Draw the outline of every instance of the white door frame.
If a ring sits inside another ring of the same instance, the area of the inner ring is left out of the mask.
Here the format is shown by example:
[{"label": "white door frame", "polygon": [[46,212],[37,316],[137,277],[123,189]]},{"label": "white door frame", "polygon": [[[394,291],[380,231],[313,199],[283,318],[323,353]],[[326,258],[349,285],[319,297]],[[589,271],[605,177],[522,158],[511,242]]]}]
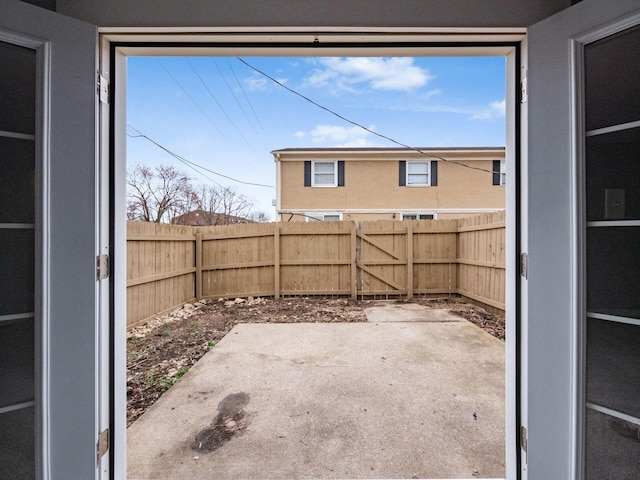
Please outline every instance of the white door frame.
[{"label": "white door frame", "polygon": [[[522,144],[522,134],[515,129],[526,117],[526,111],[516,118],[520,90],[518,84],[520,67],[516,63],[524,58],[522,44],[525,40],[525,28],[470,29],[412,28],[357,29],[353,28],[288,28],[100,28],[100,49],[104,75],[117,75],[113,101],[116,118],[113,124],[114,143],[112,191],[115,197],[113,253],[114,297],[114,367],[115,421],[114,436],[115,478],[126,478],[123,467],[126,456],[126,430],[123,424],[126,414],[126,301],[126,258],[117,252],[126,252],[126,113],[126,56],[193,55],[301,56],[348,55],[452,56],[456,55],[505,56],[507,64],[506,102],[507,106],[507,172],[517,172],[517,149]],[[506,413],[506,472],[509,479],[517,479],[518,459],[517,393],[519,388],[516,382],[518,348],[516,330],[517,320],[517,264],[516,239],[518,194],[517,182],[509,181],[506,190],[507,220],[506,269],[511,273],[506,282],[506,325],[508,333],[506,344]],[[365,44],[373,42],[388,42],[389,47],[370,49]],[[419,42],[429,46],[409,48],[398,44],[402,42]],[[203,47],[192,48],[179,46],[185,42],[201,42]],[[317,46],[315,42],[339,44],[338,48]],[[286,49],[269,46],[277,42],[291,44]],[[245,33],[240,39],[248,46],[238,45],[238,31]],[[525,148],[520,148],[520,161],[525,163]],[[117,68],[115,72],[108,72],[108,66]],[[366,32],[354,37],[358,30]],[[223,45],[233,42],[233,47]],[[483,46],[472,46],[481,42]]]}]

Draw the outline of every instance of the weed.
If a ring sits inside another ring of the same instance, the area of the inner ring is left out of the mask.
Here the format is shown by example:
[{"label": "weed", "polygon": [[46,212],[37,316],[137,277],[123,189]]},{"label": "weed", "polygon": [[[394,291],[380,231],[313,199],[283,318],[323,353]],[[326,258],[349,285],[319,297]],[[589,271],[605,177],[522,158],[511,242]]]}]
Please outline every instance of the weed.
[{"label": "weed", "polygon": [[211,349],[212,348],[218,343],[218,340],[214,340],[212,341],[208,341],[206,347],[207,345],[207,349]]},{"label": "weed", "polygon": [[163,391],[167,390],[179,379],[189,370],[189,367],[183,366],[178,369],[173,375],[166,375],[162,376],[159,380],[160,385]]},{"label": "weed", "polygon": [[167,390],[168,389],[175,383],[176,379],[171,376],[165,375],[160,378],[159,382],[161,386],[163,391]]},{"label": "weed", "polygon": [[182,377],[189,369],[189,367],[183,366],[184,367],[180,367],[176,373],[173,376],[176,380]]},{"label": "weed", "polygon": [[154,373],[152,372],[148,372],[146,375],[145,379],[145,383],[147,387],[152,387],[155,382],[156,379]]}]

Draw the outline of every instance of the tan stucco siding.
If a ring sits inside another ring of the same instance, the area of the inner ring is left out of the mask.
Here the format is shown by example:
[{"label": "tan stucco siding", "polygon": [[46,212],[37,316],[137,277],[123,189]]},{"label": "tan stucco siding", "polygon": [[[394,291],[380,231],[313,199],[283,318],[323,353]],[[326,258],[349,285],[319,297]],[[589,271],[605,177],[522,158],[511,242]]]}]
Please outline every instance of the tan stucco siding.
[{"label": "tan stucco siding", "polygon": [[368,160],[345,161],[345,187],[304,187],[304,160],[281,162],[281,181],[280,204],[281,210],[310,210],[341,211],[357,209],[393,209],[399,212],[408,209],[438,210],[443,209],[503,209],[505,205],[505,187],[492,185],[492,160],[459,161],[466,165],[486,170],[481,171],[438,160],[438,186],[399,186],[399,160]]}]

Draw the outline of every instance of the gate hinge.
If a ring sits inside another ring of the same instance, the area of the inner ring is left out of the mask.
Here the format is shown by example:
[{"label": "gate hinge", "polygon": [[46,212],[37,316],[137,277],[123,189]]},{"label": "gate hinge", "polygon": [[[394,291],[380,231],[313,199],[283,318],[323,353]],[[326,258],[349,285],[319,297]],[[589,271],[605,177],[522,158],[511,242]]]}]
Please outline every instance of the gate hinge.
[{"label": "gate hinge", "polygon": [[96,268],[97,268],[96,272],[97,280],[102,280],[108,278],[110,273],[109,268],[110,259],[108,254],[101,254],[96,257]]},{"label": "gate hinge", "polygon": [[520,446],[522,450],[526,453],[527,451],[527,431],[526,427],[522,426],[520,428]]},{"label": "gate hinge", "polygon": [[97,452],[97,462],[99,463],[102,457],[108,452],[109,448],[109,429],[107,428],[100,433],[98,438],[96,450]]},{"label": "gate hinge", "polygon": [[101,103],[105,104],[109,104],[109,83],[107,79],[102,75],[98,74],[97,81],[97,90],[99,97]]},{"label": "gate hinge", "polygon": [[520,258],[520,275],[526,279],[528,278],[528,254],[526,253],[521,253]]}]

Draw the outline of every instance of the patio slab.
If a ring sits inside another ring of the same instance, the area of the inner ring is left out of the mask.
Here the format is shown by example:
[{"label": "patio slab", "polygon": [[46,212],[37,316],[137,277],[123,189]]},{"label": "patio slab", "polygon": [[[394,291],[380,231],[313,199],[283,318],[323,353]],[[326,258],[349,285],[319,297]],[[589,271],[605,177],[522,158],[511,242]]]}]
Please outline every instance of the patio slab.
[{"label": "patio slab", "polygon": [[504,344],[467,321],[445,322],[349,323],[341,324],[239,324],[128,429],[128,479],[420,478],[504,478]]},{"label": "patio slab", "polygon": [[387,302],[379,301],[366,308],[365,312],[368,322],[451,322],[464,321],[461,317],[446,309],[436,309],[417,304],[409,303],[398,303],[394,301]]}]

